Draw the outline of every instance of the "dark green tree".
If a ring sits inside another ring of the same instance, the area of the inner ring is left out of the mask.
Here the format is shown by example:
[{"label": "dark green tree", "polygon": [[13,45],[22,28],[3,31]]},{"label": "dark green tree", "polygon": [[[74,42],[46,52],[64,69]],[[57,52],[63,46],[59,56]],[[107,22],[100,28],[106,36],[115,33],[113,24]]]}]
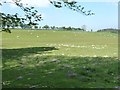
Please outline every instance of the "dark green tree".
[{"label": "dark green tree", "polygon": [[35,29],[38,29],[38,26],[34,26]]},{"label": "dark green tree", "polygon": [[[11,14],[7,14],[2,12],[0,12],[0,27],[2,27],[2,31],[5,31],[11,33],[10,28],[13,27],[13,28],[16,27],[21,26],[25,24],[30,25],[30,26],[37,25],[38,22],[42,20],[42,17],[40,13],[39,15],[37,9],[36,11],[34,7],[26,7],[22,4],[24,3],[21,3],[21,0],[12,0],[12,2],[7,2],[7,0],[3,2],[0,2],[0,6],[2,6],[4,4],[9,4],[7,3],[12,4],[14,4],[19,7],[19,8],[23,10],[24,14],[24,17],[20,17],[19,14],[19,12],[12,15]],[[94,15],[94,13],[91,13],[91,10],[87,11],[84,10],[84,7],[83,7],[76,2],[74,1],[69,2],[68,0],[56,0],[58,1],[54,0],[49,0],[49,2],[57,8],[67,7],[68,8],[74,11],[79,12],[87,16],[92,15]]]},{"label": "dark green tree", "polygon": [[54,30],[55,28],[55,26],[51,26],[51,29]]},{"label": "dark green tree", "polygon": [[67,28],[64,26],[61,28],[64,30]]},{"label": "dark green tree", "polygon": [[43,28],[47,30],[48,28],[49,30],[49,26],[47,25],[43,26]]}]

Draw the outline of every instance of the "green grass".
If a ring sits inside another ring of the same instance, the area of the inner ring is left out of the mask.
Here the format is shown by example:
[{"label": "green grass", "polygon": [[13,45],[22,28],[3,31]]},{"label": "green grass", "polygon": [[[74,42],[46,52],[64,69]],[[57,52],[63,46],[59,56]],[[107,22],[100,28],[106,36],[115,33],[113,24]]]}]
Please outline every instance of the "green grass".
[{"label": "green grass", "polygon": [[117,86],[118,86],[118,77],[119,79],[118,72],[118,44],[117,40],[118,38],[117,34],[113,33],[103,32],[97,33],[99,32],[84,32],[62,31],[46,31],[48,30],[43,31],[43,30],[39,31],[35,30],[36,31],[24,30],[19,31],[15,30],[17,31],[12,31],[12,34],[4,33],[2,35],[2,59],[3,65],[2,69],[3,79],[3,88],[14,88],[12,87],[21,88],[34,88],[32,87],[39,88],[111,88]]},{"label": "green grass", "polygon": [[3,33],[3,40],[2,38],[3,43],[2,47],[5,48],[18,48],[35,47],[55,47],[60,50],[57,50],[53,51],[47,55],[57,55],[74,56],[88,56],[92,57],[97,56],[104,56],[117,57],[118,55],[118,38],[117,34],[104,32],[99,33],[97,32],[91,32],[93,33],[87,32],[83,32],[61,31],[56,31],[48,30],[50,31],[44,30],[39,31],[35,30],[31,30],[22,31],[24,30],[19,31],[15,30],[17,31],[13,31],[12,34],[7,33]]}]

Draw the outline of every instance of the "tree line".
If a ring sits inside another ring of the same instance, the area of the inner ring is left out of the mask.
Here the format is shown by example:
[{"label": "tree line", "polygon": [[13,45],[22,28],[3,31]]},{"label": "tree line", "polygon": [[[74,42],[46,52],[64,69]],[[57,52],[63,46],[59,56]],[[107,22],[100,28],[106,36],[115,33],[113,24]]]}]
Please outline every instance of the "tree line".
[{"label": "tree line", "polygon": [[118,33],[119,29],[109,28],[105,29],[103,29],[96,31],[99,32],[109,32],[114,33]]},{"label": "tree line", "polygon": [[69,26],[67,27],[63,26],[59,27],[55,26],[44,25],[43,27],[39,26],[41,27],[36,26],[35,29],[50,30],[65,30],[69,31],[74,30],[87,31],[83,28],[78,28]]},{"label": "tree line", "polygon": [[[82,28],[67,26],[69,27],[63,26],[58,26],[60,27],[56,26],[51,26],[47,25],[41,26],[36,25],[32,26],[26,24],[22,25],[24,24],[21,25],[16,27],[15,25],[15,27],[13,26],[9,28],[17,30],[15,29],[21,29],[25,30],[26,29],[39,30],[64,30],[69,31],[73,30],[86,31],[86,28],[80,27]],[[2,28],[2,27],[1,26],[1,28]]]}]

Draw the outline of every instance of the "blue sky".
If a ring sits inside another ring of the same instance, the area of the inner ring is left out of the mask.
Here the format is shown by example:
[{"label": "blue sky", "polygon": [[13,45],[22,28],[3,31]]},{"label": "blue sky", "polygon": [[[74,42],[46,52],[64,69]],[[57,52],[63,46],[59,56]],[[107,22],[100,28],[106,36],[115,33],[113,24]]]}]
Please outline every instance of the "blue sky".
[{"label": "blue sky", "polygon": [[[85,16],[82,14],[71,10],[65,7],[61,8],[56,8],[52,5],[47,2],[43,0],[43,2],[41,3],[37,2],[36,4],[31,2],[31,4],[35,5],[35,9],[37,9],[43,16],[43,21],[39,22],[40,26],[48,25],[53,26],[65,26],[78,27],[82,27],[80,26],[86,25],[87,30],[89,30],[93,29],[95,31],[99,29],[110,28],[118,28],[118,3],[116,2],[80,2],[78,3],[85,7],[85,10],[91,10],[96,14],[93,16]],[[0,11],[7,13],[13,13],[19,12],[21,16],[23,14],[24,14],[22,10],[21,10],[17,7],[10,5],[5,5],[0,8]]]}]

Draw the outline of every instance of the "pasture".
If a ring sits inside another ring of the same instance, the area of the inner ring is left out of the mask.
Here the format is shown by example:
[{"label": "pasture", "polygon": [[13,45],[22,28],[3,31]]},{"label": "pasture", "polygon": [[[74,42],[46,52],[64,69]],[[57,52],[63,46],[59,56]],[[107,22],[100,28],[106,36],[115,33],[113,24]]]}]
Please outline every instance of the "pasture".
[{"label": "pasture", "polygon": [[90,32],[68,31],[64,31],[44,30],[12,30],[11,34],[3,32],[2,33],[2,62],[3,66],[2,67],[3,83],[2,81],[3,88],[12,88],[10,87],[23,88],[110,88],[117,87],[118,85],[118,36],[116,33],[102,32]]}]

